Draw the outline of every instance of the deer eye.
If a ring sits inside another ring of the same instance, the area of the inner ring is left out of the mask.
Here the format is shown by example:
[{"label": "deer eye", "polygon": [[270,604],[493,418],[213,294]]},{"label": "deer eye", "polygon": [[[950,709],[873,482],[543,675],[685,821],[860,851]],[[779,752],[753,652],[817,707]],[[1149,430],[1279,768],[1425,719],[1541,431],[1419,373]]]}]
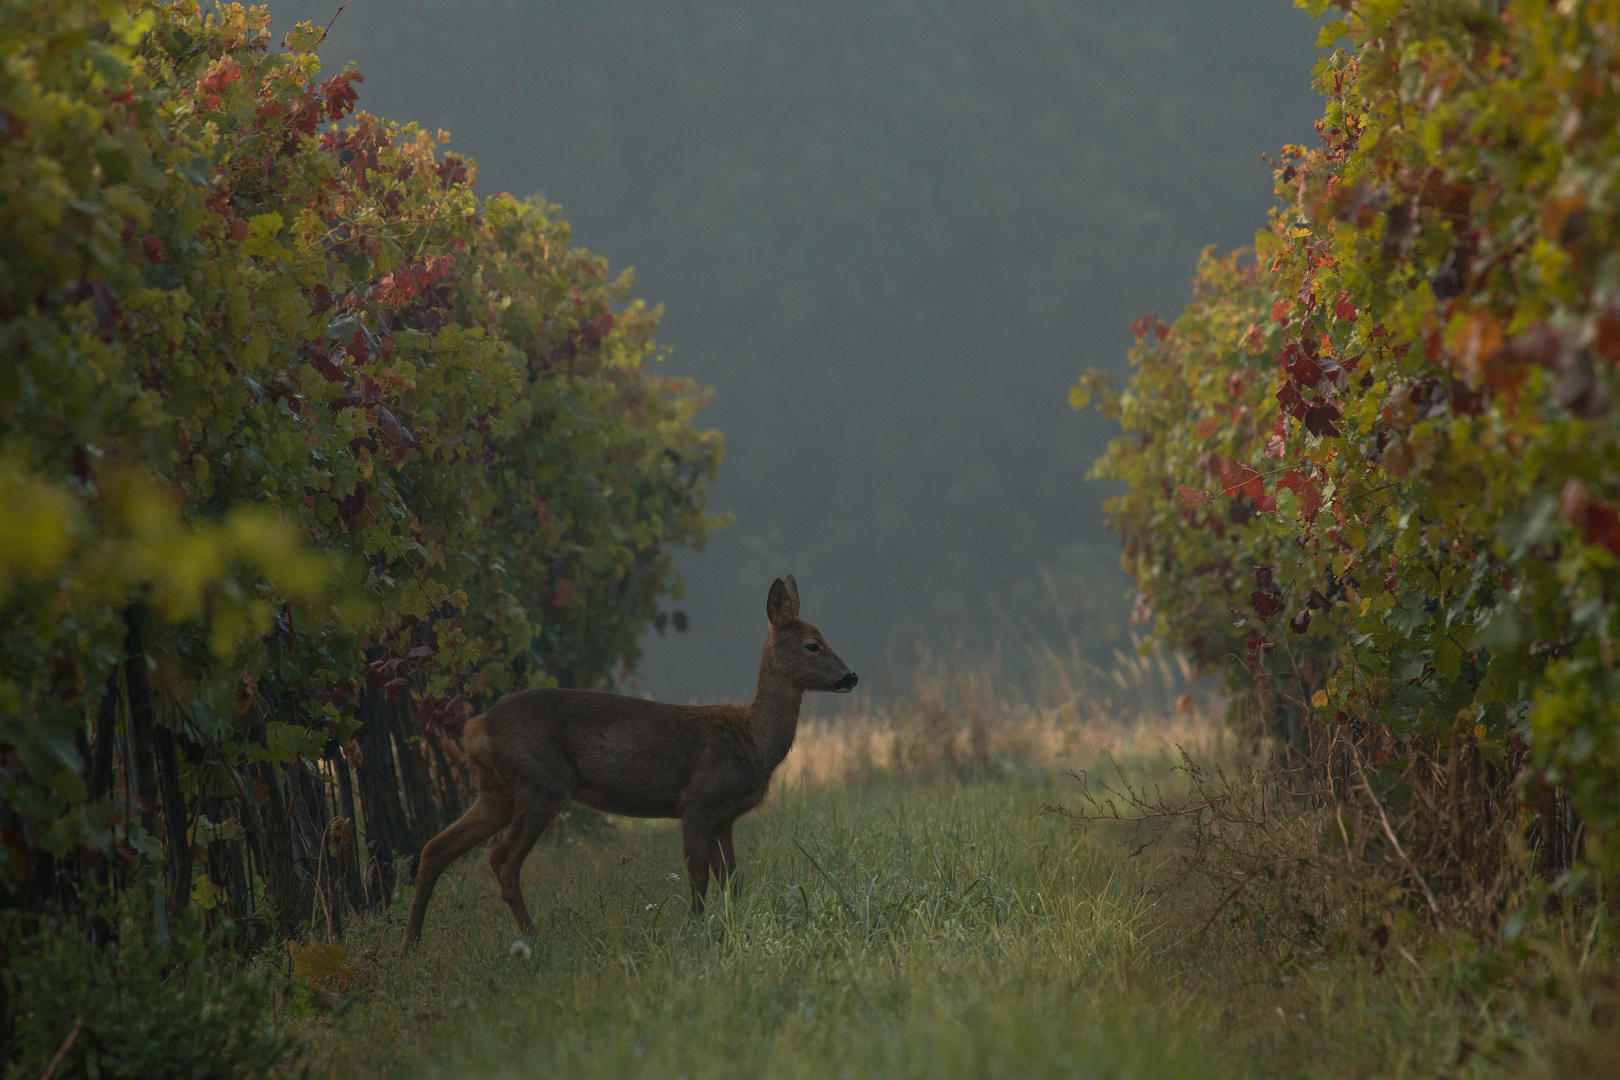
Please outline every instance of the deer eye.
[{"label": "deer eye", "polygon": [[804,643],[807,651],[814,653],[821,651],[821,646],[817,643],[812,641]]}]

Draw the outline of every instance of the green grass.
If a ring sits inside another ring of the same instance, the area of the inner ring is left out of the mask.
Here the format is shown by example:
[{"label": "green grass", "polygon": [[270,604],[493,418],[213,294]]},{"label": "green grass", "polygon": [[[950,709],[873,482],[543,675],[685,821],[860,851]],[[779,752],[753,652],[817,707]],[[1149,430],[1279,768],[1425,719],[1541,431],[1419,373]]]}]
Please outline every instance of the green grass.
[{"label": "green grass", "polygon": [[387,920],[354,927],[348,944],[368,957],[360,983],[330,1015],[299,1020],[320,1074],[336,1077],[934,1077],[1371,1077],[1496,1075],[1485,1053],[1456,1068],[1462,1038],[1484,1047],[1505,1034],[1488,1009],[1425,978],[1374,972],[1371,960],[1354,956],[1285,970],[1263,936],[1225,934],[1191,957],[1199,900],[1194,886],[1173,886],[1152,852],[1138,857],[1037,810],[1073,795],[1073,781],[1060,775],[1012,773],[994,781],[907,783],[887,780],[784,794],[738,824],[741,895],[716,900],[701,920],[690,915],[673,824],[625,821],[559,847],[545,838],[526,867],[525,887],[537,926],[525,956],[482,857],[466,859],[442,880],[429,913],[424,946],[406,959],[398,955],[403,904]]}]

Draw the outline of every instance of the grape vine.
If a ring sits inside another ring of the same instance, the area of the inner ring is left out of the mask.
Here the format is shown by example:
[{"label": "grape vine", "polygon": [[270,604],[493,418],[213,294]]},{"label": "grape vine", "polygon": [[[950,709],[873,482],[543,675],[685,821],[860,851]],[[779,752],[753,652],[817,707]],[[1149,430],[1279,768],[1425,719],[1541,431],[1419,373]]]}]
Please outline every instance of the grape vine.
[{"label": "grape vine", "polygon": [[1620,449],[1612,400],[1620,354],[1620,48],[1620,2],[1447,1],[1305,0],[1313,16],[1335,10],[1319,44],[1336,47],[1315,69],[1326,104],[1317,148],[1286,147],[1275,165],[1276,208],[1249,252],[1203,260],[1193,302],[1173,325],[1139,320],[1129,383],[1116,395],[1105,377],[1091,372],[1070,395],[1077,407],[1092,400],[1127,428],[1095,471],[1128,487],[1108,508],[1157,634],[1225,674],[1234,689],[1285,698],[1320,720],[1382,735],[1387,757],[1416,741],[1468,740],[1497,763],[1533,756],[1520,790],[1533,812],[1555,791],[1567,792],[1587,829],[1588,851],[1604,877],[1620,868],[1620,683],[1612,645],[1620,626]]},{"label": "grape vine", "polygon": [[[651,370],[659,312],[627,297],[634,280],[575,246],[555,206],[475,192],[476,164],[442,148],[449,136],[356,113],[359,71],[319,78],[319,29],[301,23],[275,49],[264,8],[113,0],[5,5],[0,24],[0,400],[0,777],[5,803],[0,886],[22,908],[74,894],[92,857],[163,868],[170,909],[193,902],[247,919],[267,896],[284,929],[313,903],[307,861],[332,843],[371,902],[385,899],[394,864],[464,801],[466,780],[451,738],[473,710],[508,690],[547,684],[605,685],[637,660],[637,635],[678,582],[670,558],[725,522],[704,508],[722,437],[694,425],[707,392]],[[245,835],[258,870],[239,874]]]}]

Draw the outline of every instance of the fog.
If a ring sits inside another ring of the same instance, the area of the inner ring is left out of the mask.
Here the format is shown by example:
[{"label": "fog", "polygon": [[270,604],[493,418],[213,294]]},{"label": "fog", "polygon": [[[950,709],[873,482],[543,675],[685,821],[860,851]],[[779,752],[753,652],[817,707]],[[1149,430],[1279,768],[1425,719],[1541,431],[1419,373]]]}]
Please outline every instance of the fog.
[{"label": "fog", "polygon": [[[561,206],[578,243],[637,273],[637,296],[665,305],[663,369],[715,388],[704,422],[725,432],[726,456],[710,505],[737,518],[700,553],[682,555],[688,632],[647,633],[634,689],[675,701],[751,697],[770,580],[794,572],[810,618],[862,677],[901,674],[921,649],[984,652],[999,642],[1014,664],[1034,642],[1076,638],[1083,653],[1102,659],[1127,636],[1128,584],[1100,515],[1107,488],[1084,477],[1118,427],[1067,407],[1066,390],[1088,365],[1123,373],[1131,318],[1149,310],[1171,317],[1184,305],[1200,249],[1247,244],[1271,203],[1269,170],[1257,160],[1288,142],[1309,142],[1321,104],[1309,85],[1315,28],[1284,0],[1057,0],[747,3],[736,0],[606,0],[566,5],[500,0],[352,0],[321,49],[330,70],[353,60],[364,73],[361,109],[452,133],[451,149],[477,159],[481,190],[543,195]],[[301,18],[325,25],[338,3],[270,2],[277,38]]]}]

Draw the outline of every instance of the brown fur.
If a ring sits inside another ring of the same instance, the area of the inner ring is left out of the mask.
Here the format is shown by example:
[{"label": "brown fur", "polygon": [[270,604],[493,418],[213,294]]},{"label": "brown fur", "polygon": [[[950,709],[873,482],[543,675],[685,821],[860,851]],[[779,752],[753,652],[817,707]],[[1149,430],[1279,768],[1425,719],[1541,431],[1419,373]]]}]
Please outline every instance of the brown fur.
[{"label": "brown fur", "polygon": [[763,801],[773,772],[786,756],[795,738],[803,693],[808,690],[848,692],[858,681],[813,626],[799,619],[797,586],[791,576],[773,582],[766,605],[770,628],[762,654],[755,701],[747,705],[682,706],[593,691],[542,689],[513,693],[467,724],[463,746],[476,774],[478,793],[472,808],[423,847],[405,939],[406,948],[418,940],[435,883],[449,864],[503,828],[507,830],[491,853],[491,865],[505,900],[523,932],[533,929],[520,886],[521,865],[545,827],[572,801],[617,815],[680,819],[695,912],[701,912],[711,871],[723,888],[736,867],[732,823]]}]

